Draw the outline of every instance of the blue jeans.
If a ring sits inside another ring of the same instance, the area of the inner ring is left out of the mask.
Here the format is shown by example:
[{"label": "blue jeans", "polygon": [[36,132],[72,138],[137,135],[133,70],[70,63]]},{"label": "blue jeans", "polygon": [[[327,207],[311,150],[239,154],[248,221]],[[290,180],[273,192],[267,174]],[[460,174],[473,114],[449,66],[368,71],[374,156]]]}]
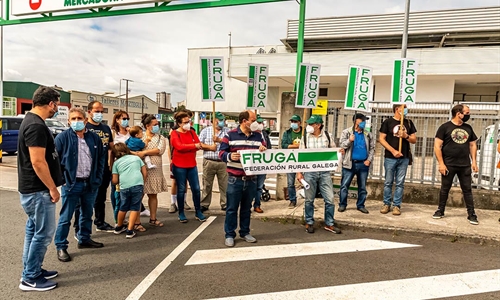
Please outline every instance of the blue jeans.
[{"label": "blue jeans", "polygon": [[137,185],[126,189],[121,189],[119,194],[120,200],[119,206],[119,211],[125,212],[130,211],[135,211],[140,212],[141,204],[144,193],[144,185]]},{"label": "blue jeans", "polygon": [[111,185],[111,191],[110,195],[111,203],[113,210],[113,212],[115,223],[117,222],[117,217],[120,206],[120,197],[119,193],[115,193],[116,191],[116,185],[112,184]]},{"label": "blue jeans", "polygon": [[304,180],[310,185],[309,189],[305,190],[305,219],[306,223],[311,225],[314,224],[314,201],[318,188],[325,201],[325,207],[324,218],[326,226],[330,226],[334,225],[334,207],[333,198],[334,200],[333,183],[330,175],[330,171],[321,171],[317,172],[308,172],[304,173]]},{"label": "blue jeans", "polygon": [[367,194],[366,188],[366,184],[369,170],[369,167],[364,165],[364,162],[352,162],[352,169],[342,168],[342,176],[340,190],[340,197],[339,206],[347,207],[348,190],[354,176],[355,174],[357,178],[358,192],[358,197],[356,205],[358,209],[365,207],[365,202]]},{"label": "blue jeans", "polygon": [[257,189],[254,204],[253,206],[254,208],[262,206],[261,205],[261,196],[263,192],[263,188],[266,177],[266,175],[264,174],[262,175],[257,175],[257,180],[256,185],[257,183]]},{"label": "blue jeans", "polygon": [[28,217],[26,224],[24,246],[22,260],[23,258],[23,269],[22,276],[23,280],[33,280],[41,275],[41,269],[48,245],[51,243],[56,227],[55,222],[55,210],[56,204],[51,202],[51,198],[48,191],[43,191],[27,194],[20,194],[20,199],[21,205]]},{"label": "blue jeans", "polygon": [[200,203],[201,195],[198,175],[198,171],[197,167],[189,168],[180,168],[173,165],[172,169],[177,185],[177,204],[179,213],[184,212],[185,195],[187,188],[186,180],[189,182],[192,193],[195,210],[200,210]]},{"label": "blue jeans", "polygon": [[[409,162],[409,158],[401,158],[397,159],[391,158],[385,158],[384,163],[385,173],[385,177],[383,199],[384,205],[391,206],[392,201],[394,206],[401,207],[402,200],[404,189],[404,185],[407,169]],[[394,180],[396,185],[393,201],[392,200],[392,189]]]},{"label": "blue jeans", "polygon": [[240,177],[230,175],[228,176],[227,199],[227,204],[224,228],[226,238],[235,238],[236,234],[238,213],[238,208],[240,208],[239,217],[239,222],[240,228],[239,233],[242,238],[250,233],[250,220],[252,201],[255,197],[257,189],[257,176],[247,180],[244,180]]},{"label": "blue jeans", "polygon": [[295,182],[296,178],[296,173],[287,173],[287,187],[289,199],[291,202],[295,202],[297,201],[296,194]]},{"label": "blue jeans", "polygon": [[76,182],[70,191],[66,186],[62,186],[62,192],[61,196],[62,200],[62,205],[58,224],[54,242],[57,250],[67,249],[69,243],[67,239],[69,232],[72,218],[76,207],[80,205],[79,219],[74,221],[79,223],[78,239],[80,243],[85,243],[90,240],[92,231],[92,222],[93,210],[98,191],[97,189],[92,191],[89,184],[85,182]]}]

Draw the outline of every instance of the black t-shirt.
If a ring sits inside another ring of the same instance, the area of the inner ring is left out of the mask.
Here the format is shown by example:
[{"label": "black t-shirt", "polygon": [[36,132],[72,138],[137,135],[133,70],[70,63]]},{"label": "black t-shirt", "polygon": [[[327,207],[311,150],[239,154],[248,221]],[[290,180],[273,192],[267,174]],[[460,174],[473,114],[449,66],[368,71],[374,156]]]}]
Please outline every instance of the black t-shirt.
[{"label": "black t-shirt", "polygon": [[63,182],[61,167],[53,136],[43,119],[34,113],[28,112],[24,118],[19,128],[18,149],[18,191],[23,194],[26,194],[43,191],[48,189],[36,174],[32,164],[28,147],[41,147],[46,149],[45,156],[51,176],[56,186],[61,186]]},{"label": "black t-shirt", "polygon": [[[401,121],[397,120],[392,117],[390,117],[383,122],[379,131],[386,134],[386,140],[390,146],[399,151],[399,141],[400,139],[398,134],[400,127]],[[417,131],[412,121],[407,119],[404,119],[403,125],[408,135],[416,133]],[[410,144],[407,140],[403,138],[402,141],[402,153],[404,158],[409,158],[410,148]],[[385,152],[385,158],[395,158],[390,151],[386,149]]]},{"label": "black t-shirt", "polygon": [[471,126],[465,123],[460,126],[455,125],[453,122],[449,121],[440,126],[437,131],[435,137],[440,139],[443,141],[442,152],[443,159],[446,166],[467,167],[471,165],[470,152],[469,143],[478,140]]},{"label": "black t-shirt", "polygon": [[107,125],[100,123],[98,125],[94,125],[87,121],[86,128],[89,130],[95,133],[100,137],[103,144],[104,149],[103,150],[105,154],[105,167],[109,167],[108,162],[108,150],[110,150],[110,148],[109,144],[113,142],[113,136],[110,127]]}]

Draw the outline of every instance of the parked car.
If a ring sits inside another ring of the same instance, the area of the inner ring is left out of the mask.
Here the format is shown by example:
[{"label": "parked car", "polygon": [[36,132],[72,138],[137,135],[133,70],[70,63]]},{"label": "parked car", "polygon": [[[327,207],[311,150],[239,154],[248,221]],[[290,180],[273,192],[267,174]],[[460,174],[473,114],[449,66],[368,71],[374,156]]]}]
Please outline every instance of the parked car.
[{"label": "parked car", "polygon": [[10,154],[14,154],[17,150],[17,145],[19,132],[19,128],[23,120],[23,117],[12,117],[5,116],[1,117],[2,121],[2,151]]},{"label": "parked car", "polygon": [[279,138],[279,131],[271,131],[269,135],[269,136],[271,143],[272,148],[279,148],[280,141]]},{"label": "parked car", "polygon": [[46,119],[45,122],[51,131],[54,137],[55,138],[58,134],[63,132],[65,130],[69,128],[63,124],[63,123],[56,119]]}]

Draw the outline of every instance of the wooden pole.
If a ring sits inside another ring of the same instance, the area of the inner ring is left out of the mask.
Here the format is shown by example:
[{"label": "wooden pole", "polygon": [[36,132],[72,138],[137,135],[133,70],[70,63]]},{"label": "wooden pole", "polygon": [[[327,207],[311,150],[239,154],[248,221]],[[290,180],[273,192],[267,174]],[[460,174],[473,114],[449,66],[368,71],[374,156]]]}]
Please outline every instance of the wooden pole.
[{"label": "wooden pole", "polygon": [[305,134],[305,130],[307,125],[306,120],[307,112],[307,108],[304,108],[303,115],[303,119],[302,117],[303,122],[302,133],[302,137],[304,138],[304,142],[306,138]]},{"label": "wooden pole", "polygon": [[[404,125],[404,110],[405,106],[404,104],[400,106],[401,110],[400,121],[400,131],[401,131]],[[399,152],[403,151],[402,150],[402,136],[400,136],[399,141]]]},{"label": "wooden pole", "polygon": [[216,121],[215,112],[215,101],[212,101],[212,118],[213,134],[215,135],[216,130],[216,126],[215,119]]}]

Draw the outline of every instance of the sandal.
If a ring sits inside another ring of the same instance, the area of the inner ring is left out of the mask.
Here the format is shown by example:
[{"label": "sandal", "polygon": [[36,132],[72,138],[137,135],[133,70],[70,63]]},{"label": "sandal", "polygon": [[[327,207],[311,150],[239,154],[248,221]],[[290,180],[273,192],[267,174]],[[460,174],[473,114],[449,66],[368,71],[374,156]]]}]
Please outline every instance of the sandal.
[{"label": "sandal", "polygon": [[140,232],[145,232],[146,230],[146,228],[142,226],[142,224],[140,223],[138,224],[134,224],[134,230]]},{"label": "sandal", "polygon": [[164,224],[156,219],[151,219],[150,218],[149,223],[151,226],[159,227],[163,227],[164,225]]}]

